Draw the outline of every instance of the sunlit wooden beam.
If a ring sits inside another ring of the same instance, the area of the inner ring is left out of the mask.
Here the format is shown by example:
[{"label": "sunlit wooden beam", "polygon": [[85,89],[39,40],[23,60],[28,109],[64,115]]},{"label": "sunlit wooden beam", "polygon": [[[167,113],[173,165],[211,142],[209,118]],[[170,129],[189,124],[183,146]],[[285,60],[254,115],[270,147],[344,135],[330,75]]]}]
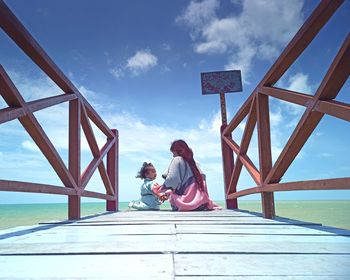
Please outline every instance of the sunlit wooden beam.
[{"label": "sunlit wooden beam", "polygon": [[53,185],[24,182],[18,181],[0,180],[0,191],[19,192],[40,193],[52,194],[65,195],[74,195],[76,194],[76,190],[71,188],[62,187]]},{"label": "sunlit wooden beam", "polygon": [[290,42],[276,61],[266,74],[261,82],[258,87],[258,92],[260,86],[271,86],[275,84],[283,75],[294,62],[307,47],[319,32],[326,23],[344,1],[345,0],[324,0],[320,2],[320,3],[305,22]]},{"label": "sunlit wooden beam", "polygon": [[104,146],[102,148],[100,152],[100,156],[96,158],[93,159],[89,164],[85,170],[84,172],[83,170],[81,181],[81,188],[83,188],[84,189],[89,181],[94,172],[99,165],[103,159],[104,157],[111,148],[114,143],[116,142],[116,138],[112,139],[108,139]]},{"label": "sunlit wooden beam", "polygon": [[266,184],[278,182],[284,174],[302,148],[322,118],[324,114],[314,109],[318,103],[320,99],[330,99],[335,98],[346,81],[349,75],[350,69],[350,36],[349,34],[333,61],[319,87],[317,90],[312,102],[308,106],[297,126],[288,141],[267,177],[265,181]]},{"label": "sunlit wooden beam", "polygon": [[258,186],[246,189],[229,195],[228,198],[232,199],[258,193],[265,192],[293,191],[312,190],[345,190],[350,189],[350,177],[343,178],[338,178],[317,180],[301,181],[283,183],[273,184],[264,185],[263,187]]},{"label": "sunlit wooden beam", "polygon": [[26,103],[21,95],[3,68],[0,65],[0,86],[4,100],[10,106],[21,106],[27,114],[19,118],[20,122],[36,144],[41,151],[49,162],[63,183],[66,187],[77,188],[77,186],[72,176],[66,167],[63,161],[32,112],[28,109]]}]

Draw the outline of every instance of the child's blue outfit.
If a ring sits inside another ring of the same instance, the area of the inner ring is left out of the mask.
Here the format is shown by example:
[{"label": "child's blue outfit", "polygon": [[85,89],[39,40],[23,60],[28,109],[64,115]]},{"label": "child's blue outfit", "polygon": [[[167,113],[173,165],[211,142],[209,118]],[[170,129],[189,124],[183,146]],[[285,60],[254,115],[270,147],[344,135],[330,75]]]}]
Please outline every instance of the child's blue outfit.
[{"label": "child's blue outfit", "polygon": [[129,203],[129,207],[138,210],[158,210],[160,209],[159,204],[160,206],[161,202],[158,198],[152,191],[152,187],[154,183],[152,179],[145,178],[143,183],[141,186],[141,197],[140,199],[136,201],[132,201]]}]

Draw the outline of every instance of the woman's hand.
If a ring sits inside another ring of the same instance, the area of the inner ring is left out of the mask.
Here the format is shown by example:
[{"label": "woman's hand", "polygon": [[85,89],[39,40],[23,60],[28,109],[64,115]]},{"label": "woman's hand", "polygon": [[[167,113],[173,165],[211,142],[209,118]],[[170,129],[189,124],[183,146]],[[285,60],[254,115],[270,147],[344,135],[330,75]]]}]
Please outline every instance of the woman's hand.
[{"label": "woman's hand", "polygon": [[168,195],[164,192],[161,192],[162,185],[157,184],[159,183],[154,183],[152,186],[152,191],[158,198],[160,200],[163,202],[168,199]]},{"label": "woman's hand", "polygon": [[168,199],[168,198],[167,194],[163,193],[162,192],[159,196],[159,200],[161,200],[163,202]]},{"label": "woman's hand", "polygon": [[161,201],[164,202],[164,200],[168,200],[169,197],[172,192],[172,191],[173,190],[169,189],[167,190],[163,193],[162,194],[162,198],[160,199],[165,199]]}]

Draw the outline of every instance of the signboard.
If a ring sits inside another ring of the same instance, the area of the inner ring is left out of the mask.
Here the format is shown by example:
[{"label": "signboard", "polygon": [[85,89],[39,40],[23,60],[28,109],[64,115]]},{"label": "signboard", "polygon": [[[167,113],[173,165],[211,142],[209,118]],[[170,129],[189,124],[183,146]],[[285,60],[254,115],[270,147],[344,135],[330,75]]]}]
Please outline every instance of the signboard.
[{"label": "signboard", "polygon": [[232,70],[230,71],[225,71],[211,72],[201,73],[201,79],[202,93],[203,95],[214,94],[224,93],[231,92],[238,92],[242,91],[241,70]]}]

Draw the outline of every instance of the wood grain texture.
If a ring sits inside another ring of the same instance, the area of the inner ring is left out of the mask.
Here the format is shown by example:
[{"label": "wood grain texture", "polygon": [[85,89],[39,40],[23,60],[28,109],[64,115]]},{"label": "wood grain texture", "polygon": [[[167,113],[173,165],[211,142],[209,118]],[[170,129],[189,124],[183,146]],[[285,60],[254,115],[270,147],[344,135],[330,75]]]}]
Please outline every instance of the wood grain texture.
[{"label": "wood grain texture", "polygon": [[347,279],[350,275],[350,231],[327,227],[317,224],[278,217],[274,220],[264,219],[260,215],[246,211],[222,210],[220,211],[189,212],[155,211],[131,211],[107,213],[75,221],[53,221],[30,227],[22,227],[0,231],[0,269],[2,278],[43,279],[51,278],[68,279],[76,278],[83,279],[166,279],[322,279]]}]

